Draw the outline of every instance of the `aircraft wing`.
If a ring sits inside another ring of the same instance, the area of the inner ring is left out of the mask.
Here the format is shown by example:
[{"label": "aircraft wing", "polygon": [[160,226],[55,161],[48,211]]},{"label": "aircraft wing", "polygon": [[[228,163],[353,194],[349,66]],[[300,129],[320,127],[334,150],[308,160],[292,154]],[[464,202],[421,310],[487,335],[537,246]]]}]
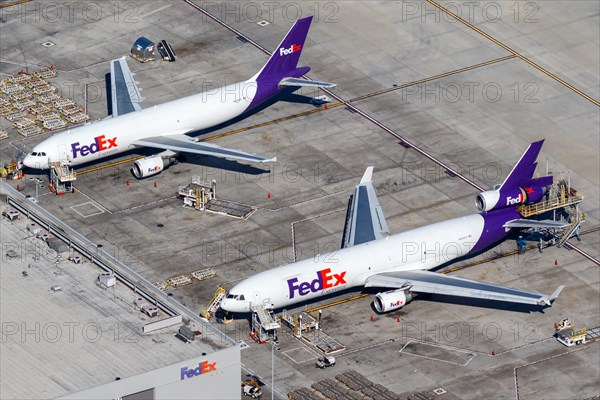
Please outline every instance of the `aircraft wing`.
[{"label": "aircraft wing", "polygon": [[335,83],[323,82],[309,80],[297,78],[288,77],[281,80],[279,83],[280,86],[285,86],[308,87],[316,87],[329,88],[337,86]]},{"label": "aircraft wing", "polygon": [[373,167],[368,167],[364,174],[362,179],[356,187],[354,194],[350,197],[349,201],[341,247],[343,248],[383,238],[390,234],[383,212],[376,195],[372,182],[372,177]]},{"label": "aircraft wing", "polygon": [[112,116],[115,117],[143,109],[141,106],[142,99],[140,91],[126,62],[124,57],[111,61],[111,94]]},{"label": "aircraft wing", "polygon": [[198,142],[186,135],[172,135],[168,136],[159,136],[147,138],[135,141],[133,145],[169,150],[177,152],[181,152],[212,156],[222,158],[241,160],[255,162],[276,162],[276,157],[270,158],[266,158],[253,154],[235,150],[229,149],[205,142]]},{"label": "aircraft wing", "polygon": [[503,226],[505,228],[563,228],[571,224],[565,221],[541,220],[517,219],[506,222]]},{"label": "aircraft wing", "polygon": [[497,285],[426,271],[418,271],[404,271],[375,274],[367,278],[365,286],[370,287],[403,288],[418,293],[428,293],[464,297],[502,301],[527,304],[546,305],[551,305],[552,301],[558,297],[564,286],[560,286],[552,295],[545,295]]}]

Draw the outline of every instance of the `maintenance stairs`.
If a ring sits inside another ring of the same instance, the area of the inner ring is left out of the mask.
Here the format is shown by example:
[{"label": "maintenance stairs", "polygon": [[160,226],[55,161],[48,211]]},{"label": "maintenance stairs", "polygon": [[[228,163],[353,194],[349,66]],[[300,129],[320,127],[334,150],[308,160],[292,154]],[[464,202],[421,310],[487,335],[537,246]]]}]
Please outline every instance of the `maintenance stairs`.
[{"label": "maintenance stairs", "polygon": [[209,318],[215,314],[219,307],[221,302],[226,295],[226,291],[223,287],[218,287],[212,299],[207,306],[205,318]]},{"label": "maintenance stairs", "polygon": [[549,196],[548,200],[529,205],[523,205],[516,207],[523,218],[529,218],[544,214],[553,211],[556,220],[556,212],[559,211],[563,214],[563,218],[570,224],[567,227],[555,232],[556,247],[560,247],[573,236],[578,236],[579,230],[581,223],[585,221],[585,213],[577,207],[583,201],[584,197],[563,180],[561,180],[550,187],[548,192]]},{"label": "maintenance stairs", "polygon": [[250,335],[257,343],[262,344],[270,340],[274,343],[276,340],[277,334],[276,332],[281,326],[278,321],[272,310],[268,310],[262,305],[252,306],[252,330]]},{"label": "maintenance stairs", "polygon": [[262,304],[257,306],[253,306],[252,310],[258,319],[258,321],[263,330],[268,331],[279,329],[281,326],[277,320],[272,310],[267,310]]},{"label": "maintenance stairs", "polygon": [[578,211],[571,219],[571,224],[563,233],[557,244],[557,247],[560,247],[574,235],[578,237],[579,230],[581,223],[585,221],[585,213],[579,209]]},{"label": "maintenance stairs", "polygon": [[542,214],[550,211],[571,206],[574,206],[582,201],[584,198],[582,195],[568,196],[564,193],[563,195],[552,198],[550,200],[529,205],[522,205],[517,208],[520,214],[525,218],[531,217],[533,216]]},{"label": "maintenance stairs", "polygon": [[61,162],[50,162],[51,174],[51,179],[50,190],[57,194],[63,194],[67,192],[74,192],[73,183],[76,179],[76,173],[73,169]]}]

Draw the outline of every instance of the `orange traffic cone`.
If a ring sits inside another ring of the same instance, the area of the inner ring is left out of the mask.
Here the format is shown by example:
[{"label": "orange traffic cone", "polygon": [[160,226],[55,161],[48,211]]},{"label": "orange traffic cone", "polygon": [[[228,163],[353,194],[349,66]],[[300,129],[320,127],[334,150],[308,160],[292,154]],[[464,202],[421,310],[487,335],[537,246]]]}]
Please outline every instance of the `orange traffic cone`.
[{"label": "orange traffic cone", "polygon": [[495,356],[495,350],[493,349],[491,353],[492,356]]},{"label": "orange traffic cone", "polygon": [[155,179],[154,181],[154,187],[156,188],[157,187],[157,183]]},{"label": "orange traffic cone", "polygon": [[126,186],[130,186],[130,181],[128,180],[126,180]]},{"label": "orange traffic cone", "polygon": [[269,199],[271,199],[271,195],[269,191],[267,197]]},{"label": "orange traffic cone", "polygon": [[399,315],[396,320],[397,323],[400,323],[401,321],[401,319]]},{"label": "orange traffic cone", "polygon": [[17,184],[16,190],[19,191],[20,191],[20,184]]},{"label": "orange traffic cone", "polygon": [[370,321],[375,321],[375,319],[373,314],[371,314]]},{"label": "orange traffic cone", "polygon": [[558,261],[556,258],[554,263],[556,267],[557,265],[558,267]]}]

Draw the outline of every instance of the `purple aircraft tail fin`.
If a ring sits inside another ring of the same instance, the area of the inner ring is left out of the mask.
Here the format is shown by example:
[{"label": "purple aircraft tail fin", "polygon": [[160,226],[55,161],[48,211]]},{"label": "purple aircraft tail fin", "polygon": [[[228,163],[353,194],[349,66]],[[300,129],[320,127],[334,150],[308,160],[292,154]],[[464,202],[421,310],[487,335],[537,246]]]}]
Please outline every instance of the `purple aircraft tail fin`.
[{"label": "purple aircraft tail fin", "polygon": [[537,166],[536,160],[541,150],[544,140],[540,140],[531,144],[530,145],[521,157],[501,186],[501,188],[512,188],[521,186],[523,182],[531,180]]},{"label": "purple aircraft tail fin", "polygon": [[298,63],[313,16],[309,16],[296,21],[290,30],[282,41],[272,54],[270,58],[263,68],[255,75],[254,80],[269,78],[299,77],[305,74],[309,71],[309,67],[297,68]]}]

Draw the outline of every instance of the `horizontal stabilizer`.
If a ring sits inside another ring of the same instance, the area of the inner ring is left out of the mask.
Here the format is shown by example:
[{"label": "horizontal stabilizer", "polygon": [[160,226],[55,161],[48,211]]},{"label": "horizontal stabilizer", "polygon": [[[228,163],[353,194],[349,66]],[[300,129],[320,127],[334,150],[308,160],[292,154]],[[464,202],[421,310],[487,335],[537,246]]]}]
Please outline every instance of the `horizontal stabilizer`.
[{"label": "horizontal stabilizer", "polygon": [[505,228],[562,228],[566,227],[571,224],[566,221],[542,220],[517,219],[506,222],[503,226]]},{"label": "horizontal stabilizer", "polygon": [[270,158],[263,157],[253,154],[235,150],[229,149],[205,142],[198,142],[186,135],[172,135],[168,136],[160,136],[142,139],[134,142],[133,145],[188,153],[212,156],[222,158],[239,160],[264,163],[276,161],[276,157]]},{"label": "horizontal stabilizer", "polygon": [[438,294],[453,296],[501,301],[537,305],[549,305],[559,294],[563,287],[559,287],[552,295],[546,295],[498,285],[441,274],[434,272],[420,271],[404,271],[375,274],[367,278],[365,287],[381,287],[397,289],[409,287],[411,292]]},{"label": "horizontal stabilizer", "polygon": [[333,88],[337,85],[334,83],[315,81],[298,78],[285,78],[280,81],[279,85],[282,86],[305,87]]}]

